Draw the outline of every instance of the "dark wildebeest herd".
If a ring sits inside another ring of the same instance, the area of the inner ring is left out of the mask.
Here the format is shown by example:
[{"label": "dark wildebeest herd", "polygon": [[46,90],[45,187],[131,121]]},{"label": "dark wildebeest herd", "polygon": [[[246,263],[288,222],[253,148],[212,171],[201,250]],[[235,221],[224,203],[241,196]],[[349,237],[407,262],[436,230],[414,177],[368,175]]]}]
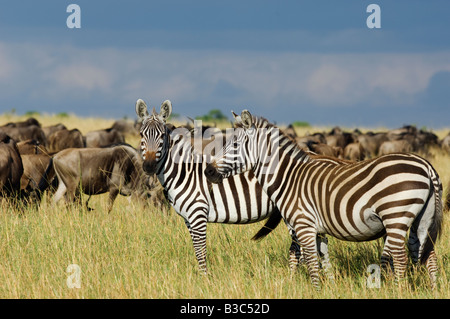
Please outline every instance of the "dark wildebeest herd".
[{"label": "dark wildebeest herd", "polygon": [[68,130],[66,126],[62,124],[44,127],[34,118],[30,118],[26,121],[10,123],[0,126],[0,197],[27,203],[39,203],[44,191],[50,192],[55,203],[64,197],[67,202],[74,202],[81,203],[81,193],[89,195],[86,205],[87,206],[90,196],[109,192],[108,212],[112,209],[114,201],[118,194],[137,199],[141,199],[146,203],[164,202],[161,188],[153,176],[147,176],[142,169],[142,159],[140,153],[133,147],[125,143],[125,134],[138,134],[132,123],[122,120],[117,122],[110,128],[88,132],[84,135],[77,129]]},{"label": "dark wildebeest herd", "polygon": [[[369,132],[363,133],[357,129],[351,132],[344,131],[338,127],[333,128],[330,132],[320,132],[303,136],[297,136],[294,128],[291,124],[284,131],[293,139],[306,151],[351,161],[360,161],[382,155],[401,152],[406,153],[416,153],[426,158],[432,156],[429,149],[434,148],[440,149],[445,153],[450,154],[450,131],[441,141],[435,133],[421,129],[417,129],[415,126],[407,125],[400,128],[386,131],[376,132]],[[447,193],[445,207],[450,210],[450,182],[447,188]]]},{"label": "dark wildebeest herd", "polygon": [[[166,203],[160,185],[153,176],[149,177],[143,171],[141,154],[133,147],[125,143],[125,134],[138,135],[140,123],[133,123],[123,120],[116,121],[110,128],[90,131],[84,135],[77,129],[69,129],[63,124],[44,127],[33,117],[21,122],[8,123],[0,126],[0,197],[5,198],[23,199],[28,202],[39,202],[44,191],[51,192],[55,203],[64,197],[67,202],[81,202],[81,192],[90,196],[109,192],[108,210],[112,209],[114,201],[118,194],[129,196],[160,206]],[[430,147],[437,147],[450,154],[450,133],[441,140],[432,132],[418,129],[414,126],[405,126],[401,128],[382,132],[371,132],[363,133],[358,130],[348,132],[336,127],[328,132],[319,132],[298,136],[293,126],[289,125],[284,131],[305,150],[319,154],[352,161],[357,161],[385,154],[397,152],[415,152],[428,157]],[[450,206],[450,199],[447,195],[447,207]],[[188,123],[185,128],[194,129]]]}]

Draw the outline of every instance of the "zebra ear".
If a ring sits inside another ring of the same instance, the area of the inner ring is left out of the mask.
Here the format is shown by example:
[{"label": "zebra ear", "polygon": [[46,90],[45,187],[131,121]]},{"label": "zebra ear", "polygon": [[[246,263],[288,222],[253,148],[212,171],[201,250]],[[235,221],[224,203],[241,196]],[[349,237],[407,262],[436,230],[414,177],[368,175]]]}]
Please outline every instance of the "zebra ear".
[{"label": "zebra ear", "polygon": [[141,99],[138,99],[135,106],[136,113],[140,119],[144,119],[143,118],[148,116],[149,114],[148,112],[146,103]]},{"label": "zebra ear", "polygon": [[170,101],[171,100],[166,100],[162,103],[159,115],[163,122],[166,122],[167,120],[170,116],[172,112],[172,105]]},{"label": "zebra ear", "polygon": [[241,116],[237,115],[234,111],[231,111],[232,114],[235,120],[235,124],[242,124],[242,121]]},{"label": "zebra ear", "polygon": [[247,129],[251,128],[253,124],[252,121],[253,121],[251,113],[247,110],[243,110],[241,114],[242,124],[245,129]]}]

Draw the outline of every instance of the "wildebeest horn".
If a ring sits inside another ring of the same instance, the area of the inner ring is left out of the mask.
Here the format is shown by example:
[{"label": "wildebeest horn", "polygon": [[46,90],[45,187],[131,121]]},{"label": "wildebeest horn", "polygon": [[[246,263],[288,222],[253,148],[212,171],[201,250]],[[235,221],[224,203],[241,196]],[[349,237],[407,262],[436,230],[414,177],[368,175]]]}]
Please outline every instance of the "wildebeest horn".
[{"label": "wildebeest horn", "polygon": [[194,119],[188,116],[187,117],[194,125]]}]

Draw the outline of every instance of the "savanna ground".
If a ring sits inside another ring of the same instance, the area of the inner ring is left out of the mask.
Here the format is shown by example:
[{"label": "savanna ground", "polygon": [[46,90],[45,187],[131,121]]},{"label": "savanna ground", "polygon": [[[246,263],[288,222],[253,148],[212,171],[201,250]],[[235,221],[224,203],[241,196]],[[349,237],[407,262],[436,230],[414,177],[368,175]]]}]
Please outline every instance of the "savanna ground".
[{"label": "savanna ground", "polygon": [[[0,203],[0,298],[248,298],[252,299],[269,298],[285,299],[296,298],[450,298],[449,280],[450,230],[449,213],[445,212],[442,234],[436,246],[439,266],[438,288],[430,292],[425,268],[408,267],[407,280],[400,285],[395,285],[391,275],[382,276],[381,288],[367,288],[368,265],[378,264],[383,240],[361,243],[350,243],[329,238],[329,250],[335,278],[334,283],[324,278],[321,291],[317,291],[311,286],[305,265],[301,265],[295,273],[291,274],[288,268],[288,251],[291,240],[283,223],[263,241],[255,242],[250,240],[263,223],[242,226],[234,225],[208,224],[207,246],[209,271],[207,276],[199,273],[190,237],[183,221],[172,209],[159,209],[138,203],[131,203],[124,197],[118,196],[111,213],[106,212],[106,195],[93,196],[90,201],[93,212],[81,207],[54,205],[47,194],[39,207],[26,207],[14,208],[5,202]],[[34,116],[45,126],[61,122],[70,129],[77,128],[84,132],[108,127],[114,122],[108,119],[49,116]],[[445,195],[450,181],[450,156],[434,149],[430,160],[439,173],[443,183]],[[68,266],[73,264],[78,266],[80,288],[69,288],[68,282],[77,273]],[[11,115],[0,116],[0,125],[12,121],[18,121],[27,118]],[[299,135],[309,132],[328,130],[330,128],[305,128],[297,130]],[[127,136],[126,141],[137,148],[139,140],[138,136]],[[448,128],[434,132],[442,139],[448,132]]]}]

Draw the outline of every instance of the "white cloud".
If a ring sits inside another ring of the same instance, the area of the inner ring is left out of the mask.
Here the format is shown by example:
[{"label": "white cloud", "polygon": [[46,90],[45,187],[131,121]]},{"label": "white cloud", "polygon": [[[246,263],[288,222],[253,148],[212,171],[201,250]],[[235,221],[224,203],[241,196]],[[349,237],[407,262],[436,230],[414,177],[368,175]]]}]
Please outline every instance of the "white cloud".
[{"label": "white cloud", "polygon": [[318,62],[317,67],[308,77],[306,90],[308,95],[314,102],[324,106],[351,105],[366,101],[368,103],[378,103],[395,102],[395,104],[411,102],[418,94],[426,89],[431,78],[434,74],[440,71],[450,70],[450,57],[448,53],[438,54],[414,54],[379,53],[375,54],[349,54],[325,55],[322,60]]},{"label": "white cloud", "polygon": [[[187,102],[207,100],[217,104],[210,107],[216,107],[225,102],[242,106],[243,101],[251,101],[255,107],[275,108],[281,103],[330,107],[347,105],[352,106],[362,102],[372,105],[385,105],[387,101],[409,102],[426,89],[433,74],[440,71],[450,71],[450,56],[449,52],[410,54],[406,53],[342,54],[282,53],[278,52],[264,53],[253,51],[188,50],[80,48],[66,46],[0,43],[0,80],[8,79],[8,85],[0,87],[0,99],[26,95],[38,105],[45,105],[46,99],[57,101],[84,99],[94,94],[107,100],[125,104],[140,98],[152,99],[154,105],[167,98],[180,105]],[[239,92],[238,96],[221,96],[222,101],[214,94],[222,83],[227,83],[229,89],[222,92]]]},{"label": "white cloud", "polygon": [[11,57],[11,56],[7,49],[8,49],[6,45],[0,43],[0,80],[5,80],[7,81],[9,77],[13,76],[14,72],[16,68],[17,61]]},{"label": "white cloud", "polygon": [[80,63],[82,64],[63,65],[58,66],[50,76],[59,86],[67,89],[80,90],[85,90],[89,91],[98,89],[99,90],[106,90],[111,88],[112,80],[111,72],[108,71],[91,64]]},{"label": "white cloud", "polygon": [[324,64],[319,66],[316,70],[311,73],[308,79],[306,88],[308,95],[312,100],[321,105],[331,105],[337,102],[342,103],[348,103],[354,100],[355,95],[354,85],[359,75],[351,72],[342,66],[330,64]]}]

